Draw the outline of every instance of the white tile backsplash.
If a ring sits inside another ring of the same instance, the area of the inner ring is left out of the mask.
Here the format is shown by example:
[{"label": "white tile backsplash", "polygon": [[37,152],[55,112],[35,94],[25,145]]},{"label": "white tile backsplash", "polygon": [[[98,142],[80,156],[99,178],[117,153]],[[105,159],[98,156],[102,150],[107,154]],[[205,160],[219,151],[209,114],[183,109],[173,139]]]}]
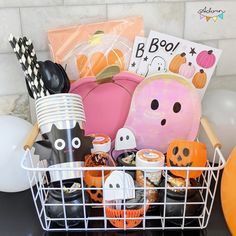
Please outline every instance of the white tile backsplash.
[{"label": "white tile backsplash", "polygon": [[143,0],[105,0],[107,4],[120,3],[125,3],[123,4],[128,3],[133,3],[146,2]]},{"label": "white tile backsplash", "polygon": [[10,33],[12,33],[15,35],[20,35],[21,33],[20,18],[19,9],[15,8],[0,8],[0,40],[1,38],[0,45],[0,52],[10,52],[11,50],[10,43],[9,45],[8,38]]},{"label": "white tile backsplash", "polygon": [[[236,59],[235,61],[236,55],[236,39],[232,39],[230,40],[219,40],[219,48],[223,49],[222,50],[222,54],[219,63],[217,67],[217,72],[216,70],[217,75],[231,75],[236,74]],[[235,75],[235,79],[236,81],[236,77]]]},{"label": "white tile backsplash", "polygon": [[50,52],[48,51],[37,51],[36,54],[37,52],[37,57],[38,61],[52,60],[51,59]]},{"label": "white tile backsplash", "polygon": [[24,76],[23,71],[22,73],[21,67],[14,53],[10,53],[12,54],[0,54],[0,85],[1,83],[0,90],[0,95],[4,95],[21,93],[25,93],[26,91]]},{"label": "white tile backsplash", "polygon": [[[36,49],[38,60],[45,60],[50,59],[47,38],[47,29],[106,20],[107,19],[117,19],[128,16],[136,15],[140,15],[144,17],[146,35],[148,35],[150,29],[185,38],[214,47],[220,47],[223,51],[222,56],[218,65],[215,75],[212,79],[208,89],[222,88],[236,90],[236,68],[235,64],[236,46],[236,0],[211,0],[207,1],[197,0],[0,0],[0,85],[0,114],[8,114],[12,112],[18,116],[22,113],[22,118],[29,119],[27,112],[29,104],[23,73],[17,60],[8,42],[8,37],[11,32],[17,36],[22,34],[32,39]],[[219,20],[215,23],[212,19],[208,22],[201,20],[197,11],[206,6],[215,9],[221,9],[226,11],[224,20]],[[30,104],[34,104],[33,99]],[[35,121],[35,116],[31,118]]]},{"label": "white tile backsplash", "polygon": [[63,0],[0,0],[0,7],[19,7],[36,6],[44,6],[57,5],[61,5],[63,4]]},{"label": "white tile backsplash", "polygon": [[183,37],[184,9],[184,4],[179,2],[180,3],[152,3],[132,4],[128,4],[108,5],[108,18],[111,19],[122,18],[120,17],[139,15],[143,16],[144,19],[146,35],[148,35],[150,29],[156,30],[164,33],[168,33],[173,35]]},{"label": "white tile backsplash", "polygon": [[19,117],[30,121],[31,119],[30,112],[29,99],[27,94],[18,94],[14,95],[0,96],[0,115],[11,115]]},{"label": "white tile backsplash", "polygon": [[99,4],[106,4],[123,3],[130,3],[145,2],[145,0],[64,0],[64,4],[67,5],[82,5]]},{"label": "white tile backsplash", "polygon": [[208,90],[217,89],[225,89],[229,90],[236,91],[236,75],[232,76],[213,76],[209,84]]},{"label": "white tile backsplash", "polygon": [[105,4],[106,2],[106,0],[64,0],[64,4],[67,5],[88,5],[92,4],[90,5],[95,4]]},{"label": "white tile backsplash", "polygon": [[209,40],[207,41],[199,41],[197,42],[208,46],[210,47],[217,48],[218,48],[218,41],[216,40]]},{"label": "white tile backsplash", "polygon": [[[236,28],[235,24],[236,20],[236,1],[199,1],[195,2],[187,2],[185,10],[185,32],[184,36],[188,39],[193,40],[206,40],[219,39],[236,38]],[[223,20],[219,19],[215,22],[212,18],[207,22],[204,18],[200,20],[200,15],[197,13],[199,9],[203,9],[206,5],[207,9],[212,8],[213,10],[220,9],[225,11],[224,18]]]},{"label": "white tile backsplash", "polygon": [[48,50],[47,33],[48,30],[54,28],[92,22],[96,21],[100,21],[106,19],[106,9],[105,5],[98,5],[94,6],[70,6],[56,7],[52,7],[22,8],[21,10],[22,30],[24,35],[26,35],[33,40],[36,49],[41,50]]}]

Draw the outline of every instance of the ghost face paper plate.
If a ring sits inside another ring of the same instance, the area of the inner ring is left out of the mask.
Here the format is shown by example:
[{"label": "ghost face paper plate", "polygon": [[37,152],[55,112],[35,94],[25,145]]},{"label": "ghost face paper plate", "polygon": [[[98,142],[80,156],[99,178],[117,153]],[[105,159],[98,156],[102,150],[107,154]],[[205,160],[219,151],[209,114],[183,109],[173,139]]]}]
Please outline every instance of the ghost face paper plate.
[{"label": "ghost face paper plate", "polygon": [[168,145],[172,140],[177,139],[194,140],[197,134],[200,122],[201,112],[201,105],[199,96],[192,86],[182,78],[173,74],[159,74],[145,79],[137,87],[132,98],[131,107],[125,125],[125,127],[129,128],[135,135],[138,149],[149,148],[156,149],[164,153],[166,153]]}]

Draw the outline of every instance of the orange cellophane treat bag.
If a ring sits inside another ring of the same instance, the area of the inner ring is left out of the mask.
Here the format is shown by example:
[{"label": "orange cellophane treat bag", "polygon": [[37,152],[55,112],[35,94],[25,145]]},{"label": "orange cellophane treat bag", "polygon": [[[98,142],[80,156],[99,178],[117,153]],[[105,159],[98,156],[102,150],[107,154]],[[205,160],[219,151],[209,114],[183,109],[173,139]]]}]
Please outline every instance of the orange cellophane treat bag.
[{"label": "orange cellophane treat bag", "polygon": [[105,22],[86,24],[71,27],[48,30],[48,35],[49,45],[52,57],[54,61],[60,64],[65,68],[70,80],[74,80],[90,76],[95,76],[108,65],[117,64],[121,70],[126,70],[128,66],[134,40],[136,36],[143,36],[143,21],[142,17],[134,16],[136,17],[130,17],[119,20],[113,20]]}]

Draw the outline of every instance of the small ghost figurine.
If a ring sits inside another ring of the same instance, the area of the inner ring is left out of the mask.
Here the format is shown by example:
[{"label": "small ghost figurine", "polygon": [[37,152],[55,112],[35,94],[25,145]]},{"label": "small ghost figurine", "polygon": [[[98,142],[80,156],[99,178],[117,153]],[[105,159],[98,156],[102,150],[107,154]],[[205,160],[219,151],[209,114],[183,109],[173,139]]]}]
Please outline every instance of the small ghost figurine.
[{"label": "small ghost figurine", "polygon": [[127,173],[122,172],[124,171],[113,171],[107,178],[104,184],[104,200],[106,201],[121,200],[126,199],[130,199],[135,198],[135,187],[133,178]]},{"label": "small ghost figurine", "polygon": [[126,128],[122,128],[120,129],[119,129],[116,135],[115,142],[115,150],[122,150],[135,149],[136,147],[136,141],[135,137],[133,133],[130,129]]}]

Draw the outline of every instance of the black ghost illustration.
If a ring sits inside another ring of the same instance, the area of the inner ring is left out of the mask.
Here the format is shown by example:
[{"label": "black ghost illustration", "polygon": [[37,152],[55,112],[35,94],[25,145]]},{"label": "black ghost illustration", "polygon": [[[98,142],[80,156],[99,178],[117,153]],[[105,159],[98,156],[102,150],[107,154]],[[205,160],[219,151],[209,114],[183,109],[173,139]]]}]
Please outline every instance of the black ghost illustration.
[{"label": "black ghost illustration", "polygon": [[38,141],[34,143],[35,150],[35,154],[37,154],[40,156],[40,160],[47,159],[50,165],[54,165],[59,163],[79,161],[84,161],[84,156],[91,153],[93,146],[92,142],[94,138],[89,136],[84,136],[84,130],[80,128],[79,124],[76,123],[75,127],[71,129],[57,129],[56,125],[52,125],[51,131],[44,134],[45,140]]}]

